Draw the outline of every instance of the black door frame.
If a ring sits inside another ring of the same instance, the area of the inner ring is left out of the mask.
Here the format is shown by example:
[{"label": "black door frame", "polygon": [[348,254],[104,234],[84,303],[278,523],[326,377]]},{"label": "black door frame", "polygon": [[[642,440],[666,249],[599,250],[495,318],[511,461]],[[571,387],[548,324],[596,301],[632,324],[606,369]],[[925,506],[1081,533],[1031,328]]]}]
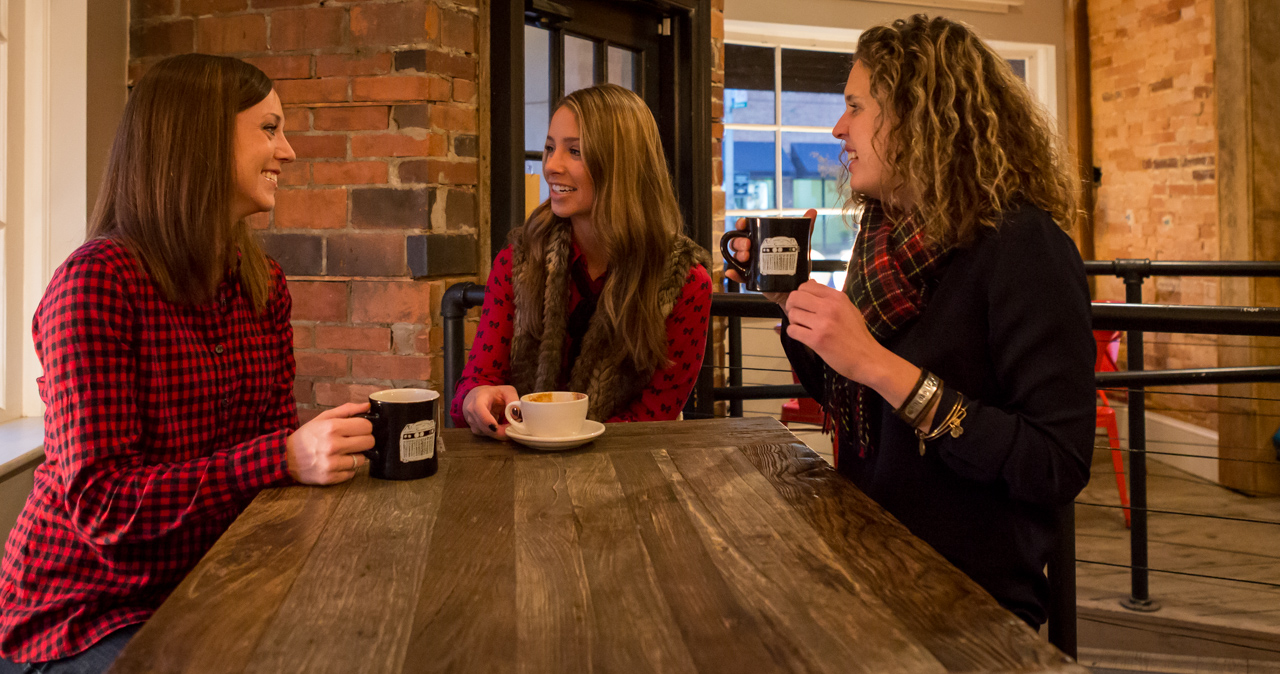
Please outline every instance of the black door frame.
[{"label": "black door frame", "polygon": [[[687,235],[710,249],[712,217],[711,30],[711,0],[631,0],[669,15],[669,34],[661,37],[657,117],[671,169],[676,196],[685,219]],[[490,177],[490,259],[496,256],[506,244],[508,232],[524,221],[524,33],[526,0],[494,0],[490,5],[491,156]]]}]

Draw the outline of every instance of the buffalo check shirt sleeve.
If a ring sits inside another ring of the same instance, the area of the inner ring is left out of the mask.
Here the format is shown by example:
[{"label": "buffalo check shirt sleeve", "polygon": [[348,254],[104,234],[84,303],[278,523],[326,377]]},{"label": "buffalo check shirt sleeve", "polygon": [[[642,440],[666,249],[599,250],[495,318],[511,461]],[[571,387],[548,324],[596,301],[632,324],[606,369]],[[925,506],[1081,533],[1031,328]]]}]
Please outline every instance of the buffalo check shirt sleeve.
[{"label": "buffalo check shirt sleeve", "polygon": [[690,270],[682,291],[666,321],[668,366],[656,371],[647,386],[633,403],[607,421],[614,422],[673,420],[680,414],[697,379],[704,355],[709,326],[711,293],[711,278],[701,265],[696,265]]}]

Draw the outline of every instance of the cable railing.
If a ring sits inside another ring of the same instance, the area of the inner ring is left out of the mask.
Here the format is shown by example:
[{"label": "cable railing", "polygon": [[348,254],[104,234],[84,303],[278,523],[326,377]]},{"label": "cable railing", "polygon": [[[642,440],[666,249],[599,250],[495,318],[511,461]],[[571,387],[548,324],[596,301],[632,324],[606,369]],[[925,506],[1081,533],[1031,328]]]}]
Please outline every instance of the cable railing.
[{"label": "cable railing", "polygon": [[[1275,462],[1147,450],[1146,411],[1164,410],[1202,414],[1222,414],[1230,411],[1147,407],[1145,397],[1148,387],[1280,382],[1280,366],[1200,368],[1146,371],[1144,362],[1145,332],[1189,335],[1280,336],[1280,309],[1142,304],[1142,281],[1151,276],[1280,277],[1280,263],[1246,262],[1167,262],[1143,260],[1086,261],[1086,273],[1116,275],[1125,281],[1126,303],[1093,303],[1093,329],[1124,331],[1127,348],[1127,371],[1096,373],[1099,390],[1128,393],[1128,444],[1122,449],[1128,457],[1129,506],[1084,502],[1080,506],[1127,510],[1131,516],[1129,564],[1076,558],[1074,536],[1062,536],[1049,565],[1051,592],[1049,635],[1052,642],[1070,655],[1076,652],[1075,609],[1076,600],[1075,563],[1129,568],[1131,591],[1122,603],[1131,610],[1150,611],[1160,607],[1150,596],[1150,573],[1230,580],[1268,586],[1280,584],[1244,579],[1233,579],[1149,566],[1148,515],[1206,517],[1260,525],[1280,525],[1277,521],[1149,507],[1147,500],[1147,455],[1264,464]],[[714,343],[709,339],[704,365],[684,411],[686,419],[715,416],[715,403],[727,400],[730,416],[743,415],[742,401],[809,397],[799,384],[746,385],[743,372],[791,372],[778,368],[743,367],[742,318],[783,318],[780,308],[759,294],[728,292],[713,294],[711,315],[728,319],[725,365],[715,365]],[[460,377],[465,357],[463,326],[467,310],[483,303],[484,286],[463,282],[450,287],[443,297],[445,406],[451,405],[453,384]],[[1074,505],[1062,508],[1058,514],[1059,531],[1075,531]],[[815,261],[814,271],[843,271],[840,261]],[[725,385],[715,386],[716,373],[720,374]],[[1209,394],[1177,394],[1220,398]],[[1214,346],[1187,342],[1189,346]]]}]

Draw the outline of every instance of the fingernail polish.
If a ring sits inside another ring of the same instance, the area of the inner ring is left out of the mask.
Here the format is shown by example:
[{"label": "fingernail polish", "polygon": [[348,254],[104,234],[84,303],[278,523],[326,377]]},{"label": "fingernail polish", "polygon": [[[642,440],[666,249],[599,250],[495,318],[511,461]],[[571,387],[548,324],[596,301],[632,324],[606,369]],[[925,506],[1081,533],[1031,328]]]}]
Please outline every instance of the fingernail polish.
[{"label": "fingernail polish", "polygon": [[489,427],[492,432],[496,432],[499,428],[494,424],[490,424]]}]

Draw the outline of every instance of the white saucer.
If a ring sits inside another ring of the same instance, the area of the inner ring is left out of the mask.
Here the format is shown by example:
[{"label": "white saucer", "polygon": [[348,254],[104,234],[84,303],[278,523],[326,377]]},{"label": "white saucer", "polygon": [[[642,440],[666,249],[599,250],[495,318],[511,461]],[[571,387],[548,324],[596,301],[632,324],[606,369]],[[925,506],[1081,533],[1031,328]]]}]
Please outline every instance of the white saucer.
[{"label": "white saucer", "polygon": [[591,420],[585,420],[578,434],[566,436],[551,437],[531,436],[520,433],[508,426],[506,433],[509,438],[526,446],[537,449],[554,451],[574,448],[587,443],[604,433],[606,427],[602,423]]}]

